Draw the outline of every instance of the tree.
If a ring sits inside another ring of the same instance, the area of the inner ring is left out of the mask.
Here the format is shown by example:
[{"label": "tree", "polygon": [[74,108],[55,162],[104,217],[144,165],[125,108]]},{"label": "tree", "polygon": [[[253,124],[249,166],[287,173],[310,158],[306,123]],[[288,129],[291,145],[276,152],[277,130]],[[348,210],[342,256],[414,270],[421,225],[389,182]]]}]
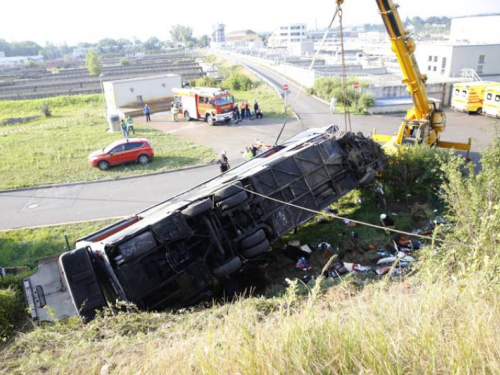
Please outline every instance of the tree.
[{"label": "tree", "polygon": [[86,57],[86,66],[89,72],[90,77],[91,76],[98,76],[101,74],[102,70],[102,65],[96,52],[92,49],[91,49],[87,52]]},{"label": "tree", "polygon": [[156,37],[152,36],[154,37],[150,37],[144,44],[144,46],[146,50],[155,50],[160,44],[160,40]]},{"label": "tree", "polygon": [[209,46],[211,39],[208,35],[204,34],[206,35],[201,36],[199,40],[199,44],[204,48]]},{"label": "tree", "polygon": [[182,43],[187,44],[188,41],[192,41],[193,30],[191,27],[182,25],[173,25],[170,31],[171,38],[174,43]]}]

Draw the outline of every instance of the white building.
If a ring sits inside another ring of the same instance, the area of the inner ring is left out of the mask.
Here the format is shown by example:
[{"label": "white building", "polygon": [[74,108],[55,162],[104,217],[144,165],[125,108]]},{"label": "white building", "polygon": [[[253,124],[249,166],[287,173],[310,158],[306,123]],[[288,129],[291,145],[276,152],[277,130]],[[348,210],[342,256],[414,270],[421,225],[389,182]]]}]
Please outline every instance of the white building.
[{"label": "white building", "polygon": [[364,43],[383,43],[388,41],[389,39],[387,32],[371,31],[367,32],[360,32],[358,35],[358,41]]},{"label": "white building", "polygon": [[217,24],[217,26],[214,32],[212,33],[211,48],[215,48],[217,49],[224,48],[226,44],[225,28],[225,24]]},{"label": "white building", "polygon": [[126,112],[125,108],[132,109],[137,108],[141,109],[146,104],[150,105],[155,102],[168,101],[173,97],[173,93],[172,89],[182,87],[181,75],[173,74],[162,75],[136,78],[104,82],[103,86],[105,97],[107,111],[108,115],[121,115]]},{"label": "white building", "polygon": [[5,57],[5,53],[2,51],[0,51],[0,58],[4,58]]},{"label": "white building", "polygon": [[43,62],[44,60],[43,56],[39,55],[35,56],[24,56],[4,57],[0,57],[0,66],[6,67],[23,66],[28,64],[31,62],[35,63],[39,62]]},{"label": "white building", "polygon": [[279,26],[272,35],[269,39],[269,47],[288,47],[292,43],[299,43],[307,41],[307,25],[302,23],[298,23],[296,24],[288,24]]},{"label": "white building", "polygon": [[417,47],[416,56],[421,72],[430,76],[455,77],[460,77],[462,69],[467,68],[475,70],[481,76],[496,75],[500,75],[500,42],[499,44],[457,45],[442,45],[444,44],[428,45],[422,44]]},{"label": "white building", "polygon": [[452,19],[450,34],[450,39],[452,43],[469,44],[495,44],[500,43],[500,15],[494,16],[465,17]]}]

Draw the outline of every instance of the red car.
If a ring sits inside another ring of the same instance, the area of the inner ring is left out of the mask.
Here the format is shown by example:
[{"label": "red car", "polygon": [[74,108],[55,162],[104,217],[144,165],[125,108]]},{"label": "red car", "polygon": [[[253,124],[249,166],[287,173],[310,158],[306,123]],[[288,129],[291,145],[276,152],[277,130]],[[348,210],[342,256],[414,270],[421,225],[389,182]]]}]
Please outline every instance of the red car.
[{"label": "red car", "polygon": [[131,138],[114,142],[101,150],[93,152],[89,155],[89,162],[93,167],[97,167],[102,170],[107,170],[110,166],[133,162],[137,162],[142,165],[147,164],[155,156],[150,142],[144,138]]}]

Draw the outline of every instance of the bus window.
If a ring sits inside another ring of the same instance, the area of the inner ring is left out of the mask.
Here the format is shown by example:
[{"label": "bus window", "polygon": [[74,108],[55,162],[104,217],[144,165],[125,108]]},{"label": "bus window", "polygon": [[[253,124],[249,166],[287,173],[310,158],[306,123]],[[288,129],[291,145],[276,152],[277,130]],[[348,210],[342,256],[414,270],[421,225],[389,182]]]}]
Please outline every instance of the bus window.
[{"label": "bus window", "polygon": [[204,98],[200,96],[199,99],[199,104],[203,104],[204,100]]},{"label": "bus window", "polygon": [[500,102],[500,95],[496,95],[495,98],[495,102]]},{"label": "bus window", "polygon": [[465,97],[467,96],[467,90],[462,90],[462,96]]},{"label": "bus window", "polygon": [[459,89],[455,89],[454,92],[454,93],[457,97],[458,95],[459,97],[460,91]]},{"label": "bus window", "polygon": [[487,95],[487,100],[491,100],[492,99],[492,95],[493,94],[489,93]]}]

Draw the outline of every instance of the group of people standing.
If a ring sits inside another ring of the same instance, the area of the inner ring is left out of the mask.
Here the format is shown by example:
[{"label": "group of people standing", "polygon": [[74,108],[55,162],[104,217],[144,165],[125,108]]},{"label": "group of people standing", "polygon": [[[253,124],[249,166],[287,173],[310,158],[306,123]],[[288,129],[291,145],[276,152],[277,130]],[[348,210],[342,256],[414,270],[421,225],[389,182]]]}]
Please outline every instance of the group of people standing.
[{"label": "group of people standing", "polygon": [[253,107],[254,110],[253,115],[248,101],[243,101],[240,106],[235,103],[233,107],[233,118],[236,123],[240,122],[246,118],[253,120],[255,114],[255,118],[262,118],[263,115],[258,102],[255,100]]},{"label": "group of people standing", "polygon": [[133,132],[134,136],[136,133],[134,127],[132,118],[131,117],[127,115],[125,120],[123,119],[121,120],[121,124],[120,124],[122,132],[125,138],[128,139],[129,137],[130,132]]}]

